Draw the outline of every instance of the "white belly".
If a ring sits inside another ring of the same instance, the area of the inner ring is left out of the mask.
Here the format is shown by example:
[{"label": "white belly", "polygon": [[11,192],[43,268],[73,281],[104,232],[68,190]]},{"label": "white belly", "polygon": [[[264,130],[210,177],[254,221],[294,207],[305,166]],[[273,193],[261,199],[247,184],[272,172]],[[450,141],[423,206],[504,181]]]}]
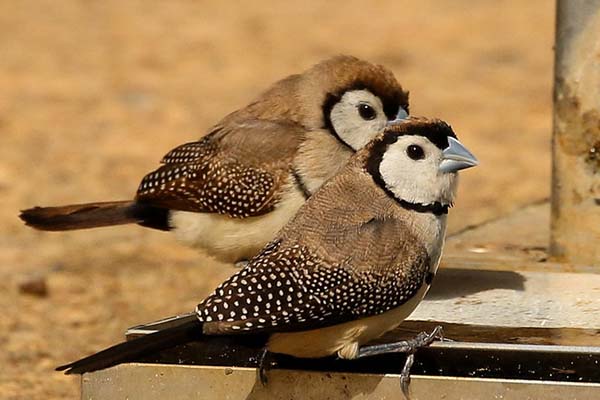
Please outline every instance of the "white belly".
[{"label": "white belly", "polygon": [[240,219],[219,214],[176,211],[170,213],[170,224],[173,228],[175,234],[178,239],[189,246],[202,249],[222,261],[231,262],[252,258],[271,240],[275,237],[276,233],[280,230],[305,202],[304,197],[294,188],[285,192],[286,193],[273,211],[260,216]]},{"label": "white belly", "polygon": [[307,331],[274,334],[269,338],[268,349],[272,352],[286,354],[302,358],[317,358],[337,354],[340,358],[351,359],[356,357],[361,346],[379,337],[385,333],[395,328],[411,314],[420,302],[430,286],[424,284],[414,297],[401,306],[379,315],[324,328]]}]

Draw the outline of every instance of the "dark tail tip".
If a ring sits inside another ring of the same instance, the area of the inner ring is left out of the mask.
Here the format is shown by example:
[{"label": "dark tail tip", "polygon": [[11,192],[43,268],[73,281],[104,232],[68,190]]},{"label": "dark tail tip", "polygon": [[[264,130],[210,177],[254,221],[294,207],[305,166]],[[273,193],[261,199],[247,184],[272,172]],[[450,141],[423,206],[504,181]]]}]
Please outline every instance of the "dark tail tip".
[{"label": "dark tail tip", "polygon": [[[70,364],[66,364],[55,368],[55,371],[64,371],[70,368]],[[67,374],[71,374],[70,370],[64,373]]]},{"label": "dark tail tip", "polygon": [[202,337],[202,325],[197,318],[187,318],[179,325],[136,338],[113,346],[77,361],[57,367],[55,371],[65,371],[64,374],[81,374],[111,367],[122,363],[134,361],[139,358],[174,346],[196,340]]},{"label": "dark tail tip", "polygon": [[20,212],[19,217],[25,224],[29,226],[34,225],[40,221],[40,213],[39,211],[43,208],[39,207],[33,207],[33,208],[22,210]]}]

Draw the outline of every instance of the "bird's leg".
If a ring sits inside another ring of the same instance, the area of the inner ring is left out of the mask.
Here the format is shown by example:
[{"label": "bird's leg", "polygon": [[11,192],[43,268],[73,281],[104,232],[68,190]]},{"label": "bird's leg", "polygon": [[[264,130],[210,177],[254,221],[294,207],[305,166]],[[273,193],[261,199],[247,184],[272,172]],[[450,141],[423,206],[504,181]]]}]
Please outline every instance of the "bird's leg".
[{"label": "bird's leg", "polygon": [[397,342],[360,347],[357,358],[361,358],[371,356],[390,353],[399,353],[397,352],[413,353],[421,347],[426,347],[436,340],[444,340],[443,335],[443,330],[441,326],[436,326],[430,333],[424,332],[419,333],[415,338],[410,339]]},{"label": "bird's leg", "polygon": [[266,386],[268,382],[267,371],[271,368],[271,364],[270,353],[266,347],[261,351],[261,352],[258,358],[258,376],[260,381],[263,386]]},{"label": "bird's leg", "polygon": [[237,268],[241,269],[247,266],[249,262],[249,260],[243,259],[241,260],[239,260],[234,263],[234,267]]},{"label": "bird's leg", "polygon": [[414,353],[420,348],[428,346],[436,340],[444,340],[443,335],[443,330],[441,326],[436,326],[431,333],[423,332],[419,333],[415,338],[397,342],[361,347],[359,351],[357,358],[367,357],[376,355],[401,352],[408,353],[406,360],[401,373],[401,387],[404,395],[408,400],[409,398],[410,370],[414,362]]}]

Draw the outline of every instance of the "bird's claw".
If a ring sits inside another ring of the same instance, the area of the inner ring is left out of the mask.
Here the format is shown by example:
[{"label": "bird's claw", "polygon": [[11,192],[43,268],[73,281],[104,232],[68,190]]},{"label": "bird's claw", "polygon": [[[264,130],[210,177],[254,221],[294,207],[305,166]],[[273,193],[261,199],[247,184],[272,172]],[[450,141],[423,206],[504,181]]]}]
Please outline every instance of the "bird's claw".
[{"label": "bird's claw", "polygon": [[[450,341],[450,339],[445,339],[442,326],[438,325],[429,333],[423,331],[417,336],[415,344],[417,348],[424,347],[428,346],[436,340],[442,341],[446,340]],[[418,340],[422,340],[419,342]]]},{"label": "bird's claw", "polygon": [[414,362],[414,353],[408,354],[400,376],[400,383],[402,392],[406,400],[410,400],[409,386],[411,379],[410,374],[410,370]]},{"label": "bird's claw", "polygon": [[406,400],[410,400],[410,396],[409,387],[411,378],[410,375],[410,371],[414,362],[414,356],[417,350],[420,348],[428,346],[436,340],[444,341],[443,327],[438,324],[430,333],[422,332],[415,338],[406,342],[410,342],[410,349],[401,373],[400,383],[402,392]]},{"label": "bird's claw", "polygon": [[268,358],[269,352],[265,347],[262,351],[258,359],[258,377],[263,387],[266,387],[268,382],[267,372],[271,366],[270,361]]},{"label": "bird's claw", "polygon": [[449,339],[444,339],[443,328],[438,325],[430,333],[424,332],[419,333],[416,337],[404,341],[364,347],[359,350],[358,358],[388,353],[401,352],[407,353],[407,357],[401,373],[400,381],[402,392],[406,399],[410,400],[409,388],[410,380],[410,371],[414,362],[415,353],[419,348],[426,347],[437,340],[443,341]]}]

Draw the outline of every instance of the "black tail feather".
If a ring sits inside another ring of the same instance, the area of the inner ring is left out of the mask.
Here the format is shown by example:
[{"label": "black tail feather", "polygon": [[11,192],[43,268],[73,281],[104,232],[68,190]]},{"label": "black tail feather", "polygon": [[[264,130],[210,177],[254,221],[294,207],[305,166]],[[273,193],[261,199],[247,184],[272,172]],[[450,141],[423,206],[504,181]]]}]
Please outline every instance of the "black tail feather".
[{"label": "black tail feather", "polygon": [[195,318],[188,318],[180,325],[162,330],[121,343],[69,364],[63,365],[56,368],[57,371],[65,371],[65,374],[81,374],[107,368],[119,364],[132,361],[149,354],[173,347],[177,345],[201,339],[202,337],[202,324]]}]

